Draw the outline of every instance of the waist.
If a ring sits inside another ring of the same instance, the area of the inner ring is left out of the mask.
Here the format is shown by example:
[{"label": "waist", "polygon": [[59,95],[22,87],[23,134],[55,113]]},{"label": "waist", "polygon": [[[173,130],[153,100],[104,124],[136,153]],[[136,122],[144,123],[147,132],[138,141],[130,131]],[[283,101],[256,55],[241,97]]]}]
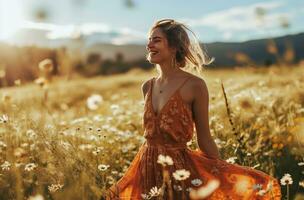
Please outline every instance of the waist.
[{"label": "waist", "polygon": [[160,141],[150,140],[146,140],[145,145],[145,146],[154,148],[158,148],[173,149],[187,149],[187,144],[185,143],[164,143]]}]

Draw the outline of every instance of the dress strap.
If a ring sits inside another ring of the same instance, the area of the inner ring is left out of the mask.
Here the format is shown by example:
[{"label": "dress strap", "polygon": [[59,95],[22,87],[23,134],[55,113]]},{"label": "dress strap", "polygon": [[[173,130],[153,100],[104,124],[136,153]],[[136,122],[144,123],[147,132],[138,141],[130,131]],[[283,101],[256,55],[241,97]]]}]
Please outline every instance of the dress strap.
[{"label": "dress strap", "polygon": [[191,77],[191,76],[187,78],[186,79],[182,84],[181,84],[177,90],[180,90]]},{"label": "dress strap", "polygon": [[149,83],[150,87],[151,88],[149,88],[151,92],[154,84],[155,77],[152,77],[150,80],[150,85]]}]

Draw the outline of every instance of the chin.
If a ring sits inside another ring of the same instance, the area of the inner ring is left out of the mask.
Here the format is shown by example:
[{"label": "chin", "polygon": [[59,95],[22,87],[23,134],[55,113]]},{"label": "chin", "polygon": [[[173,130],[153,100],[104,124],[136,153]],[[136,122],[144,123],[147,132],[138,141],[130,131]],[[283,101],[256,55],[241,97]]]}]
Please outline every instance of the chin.
[{"label": "chin", "polygon": [[159,64],[160,63],[159,60],[151,58],[147,60],[152,64]]}]

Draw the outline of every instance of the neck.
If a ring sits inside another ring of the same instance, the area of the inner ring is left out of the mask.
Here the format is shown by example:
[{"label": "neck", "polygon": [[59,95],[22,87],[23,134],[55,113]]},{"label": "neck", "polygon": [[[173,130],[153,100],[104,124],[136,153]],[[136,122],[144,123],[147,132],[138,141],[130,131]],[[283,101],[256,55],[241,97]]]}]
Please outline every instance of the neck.
[{"label": "neck", "polygon": [[159,78],[160,80],[167,81],[173,77],[177,74],[179,74],[182,70],[178,67],[173,67],[170,65],[171,63],[169,64],[159,64],[160,71]]}]

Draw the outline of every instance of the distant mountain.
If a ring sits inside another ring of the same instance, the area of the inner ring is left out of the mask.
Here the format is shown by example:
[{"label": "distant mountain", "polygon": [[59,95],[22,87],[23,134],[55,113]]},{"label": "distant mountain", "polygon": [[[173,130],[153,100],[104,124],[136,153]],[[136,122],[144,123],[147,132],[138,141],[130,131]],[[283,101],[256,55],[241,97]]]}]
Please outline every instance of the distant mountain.
[{"label": "distant mountain", "polygon": [[[116,32],[93,33],[89,35],[75,35],[75,39],[48,39],[46,31],[29,29],[23,29],[16,34],[10,42],[16,44],[24,46],[29,45],[35,45],[43,47],[57,48],[63,46],[73,49],[79,49],[86,55],[92,53],[100,53],[103,59],[109,58],[114,59],[117,53],[119,53],[123,55],[125,61],[129,61],[145,59],[146,51],[144,44],[135,44],[115,45],[109,42],[120,41],[121,38],[130,42],[139,42],[135,35],[133,39],[131,34],[128,39],[128,37],[122,33]],[[225,42],[206,43],[205,46],[209,55],[215,58],[214,66],[233,66],[237,64],[234,58],[234,54],[241,52],[245,54],[257,64],[261,65],[266,64],[270,64],[276,61],[275,57],[271,54],[267,52],[267,43],[270,39],[260,39],[243,42],[233,42],[229,43]],[[304,58],[303,43],[304,45],[304,33],[297,34],[273,38],[278,48],[279,53],[282,55],[286,48],[287,41],[295,51],[295,56],[294,61],[297,62]]]},{"label": "distant mountain", "polygon": [[[236,42],[230,43],[222,42],[208,43],[204,45],[208,53],[208,55],[215,58],[213,65],[218,66],[233,66],[238,64],[234,58],[235,54],[240,53],[246,54],[255,64],[262,65],[266,65],[277,62],[275,56],[267,51],[267,44],[269,41],[269,39],[260,39],[244,42]],[[125,59],[126,60],[145,59],[144,57],[146,53],[145,45],[122,45],[118,46],[109,44],[94,44],[85,50],[86,53],[96,52],[102,54],[103,58],[114,58],[115,54],[119,52],[123,54]],[[294,56],[294,62],[297,62],[304,58],[304,33],[299,33],[299,34],[283,36],[281,37],[273,38],[278,49],[279,54],[281,55],[285,52],[287,43],[293,48],[295,53]]]},{"label": "distant mountain", "polygon": [[[224,43],[222,42],[210,43],[205,46],[207,46],[208,54],[215,57],[214,65],[221,66],[232,66],[236,64],[235,58],[234,60],[233,57],[236,53],[241,52],[245,54],[255,63],[261,65],[274,63],[276,60],[274,55],[267,52],[267,44],[269,41],[269,39],[261,39],[257,40],[253,40],[245,42],[239,43]],[[294,62],[298,62],[302,59],[304,59],[304,33],[300,33],[293,35],[288,35],[280,37],[274,38],[275,43],[278,49],[279,54],[282,56],[286,50],[287,45],[290,45],[294,52]]]}]

